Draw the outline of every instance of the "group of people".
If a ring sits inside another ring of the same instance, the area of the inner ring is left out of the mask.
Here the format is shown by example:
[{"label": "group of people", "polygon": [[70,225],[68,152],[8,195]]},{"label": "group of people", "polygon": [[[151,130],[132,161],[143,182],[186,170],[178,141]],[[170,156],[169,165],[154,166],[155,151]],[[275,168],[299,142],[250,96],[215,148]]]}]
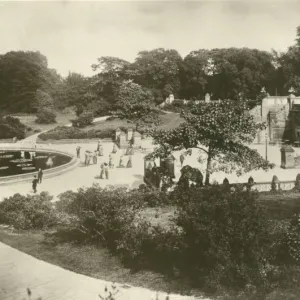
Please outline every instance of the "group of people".
[{"label": "group of people", "polygon": [[38,171],[37,177],[35,174],[34,177],[34,178],[32,182],[32,188],[34,193],[38,192],[37,191],[37,184],[40,183],[41,185],[43,176],[43,170],[40,168]]},{"label": "group of people", "polygon": [[[115,154],[118,152],[118,148],[116,144],[114,142],[112,151],[109,155],[109,159],[108,163],[104,162],[100,164],[100,179],[108,179],[109,177],[109,169],[114,169],[115,167]],[[89,166],[92,160],[94,164],[97,164],[97,158],[98,156],[103,157],[104,155],[104,151],[103,146],[101,140],[99,140],[97,144],[97,147],[95,151],[91,151],[89,150],[85,151],[85,160],[84,162],[85,166]],[[118,168],[132,168],[132,155],[134,154],[134,150],[131,144],[126,151],[125,155],[129,156],[127,163],[125,163],[124,154],[121,154],[118,166],[116,166]],[[76,150],[77,158],[80,158],[80,154],[81,148],[80,146],[77,146]]]}]

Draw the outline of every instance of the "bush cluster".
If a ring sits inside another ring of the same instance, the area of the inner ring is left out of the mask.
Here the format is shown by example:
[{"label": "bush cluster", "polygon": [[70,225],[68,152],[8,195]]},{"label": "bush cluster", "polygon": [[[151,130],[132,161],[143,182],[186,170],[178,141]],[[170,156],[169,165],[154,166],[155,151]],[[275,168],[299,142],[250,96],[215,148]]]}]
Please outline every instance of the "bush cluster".
[{"label": "bush cluster", "polygon": [[82,112],[75,120],[71,120],[72,124],[73,127],[82,128],[92,124],[93,122],[94,116],[92,112],[88,111],[84,112]]},{"label": "bush cluster", "polygon": [[114,129],[107,128],[102,130],[98,129],[94,129],[87,131],[82,130],[78,128],[72,127],[59,126],[55,128],[40,135],[39,136],[40,139],[45,141],[48,140],[74,139],[96,138],[114,138],[115,133]]},{"label": "bush cluster", "polygon": [[14,228],[23,230],[28,229],[42,229],[50,227],[57,224],[58,220],[58,216],[51,202],[52,198],[47,192],[43,192],[39,195],[35,195],[31,196],[29,195],[25,196],[18,194],[4,199],[4,201],[0,203],[0,223],[3,224],[12,225]]},{"label": "bush cluster", "polygon": [[[215,291],[225,286],[239,290],[253,287],[254,299],[259,299],[260,295],[269,291],[270,287],[276,283],[282,274],[281,263],[298,263],[299,258],[300,214],[293,217],[289,226],[272,221],[257,200],[258,193],[247,191],[237,188],[233,191],[226,187],[222,186],[179,188],[169,195],[142,185],[137,189],[129,190],[125,188],[102,187],[95,185],[89,188],[81,188],[77,192],[69,191],[61,194],[54,208],[50,201],[51,197],[45,193],[38,196],[22,196],[18,194],[0,203],[0,223],[10,224],[20,229],[43,228],[58,223],[58,216],[68,215],[73,227],[82,232],[86,241],[99,242],[121,258],[125,265],[134,269],[151,269],[175,277],[181,277],[187,279],[198,287],[204,287],[211,291]],[[171,226],[156,225],[141,217],[145,208],[169,205],[177,202],[177,209]]]},{"label": "bush cluster", "polygon": [[9,116],[5,117],[0,118],[0,138],[3,139],[17,137],[18,139],[22,139],[25,137],[25,133],[26,127],[22,122],[21,124],[20,119]]},{"label": "bush cluster", "polygon": [[55,112],[51,109],[47,108],[44,108],[37,113],[37,117],[35,121],[36,123],[41,124],[49,124],[56,123],[56,116]]},{"label": "bush cluster", "polygon": [[156,191],[148,190],[143,186],[136,190],[126,191],[126,189],[102,188],[95,186],[88,189],[81,189],[78,193],[70,192],[61,196],[61,201],[57,203],[63,211],[76,215],[79,220],[78,226],[92,239],[101,240],[111,250],[122,258],[123,262],[135,268],[151,268],[175,276],[183,276],[190,279],[195,285],[215,289],[221,286],[228,286],[238,288],[243,288],[248,284],[260,287],[267,284],[269,274],[272,270],[268,264],[274,256],[269,253],[270,246],[274,241],[275,235],[269,230],[270,226],[268,219],[256,200],[256,194],[252,192],[239,190],[234,191],[220,186],[205,188],[194,187],[171,195],[178,203],[178,211],[174,219],[175,225],[170,228],[164,228],[159,225],[153,225],[139,216],[138,212],[142,207],[157,206],[160,198],[161,203],[168,203],[170,199],[166,200],[167,196]]}]

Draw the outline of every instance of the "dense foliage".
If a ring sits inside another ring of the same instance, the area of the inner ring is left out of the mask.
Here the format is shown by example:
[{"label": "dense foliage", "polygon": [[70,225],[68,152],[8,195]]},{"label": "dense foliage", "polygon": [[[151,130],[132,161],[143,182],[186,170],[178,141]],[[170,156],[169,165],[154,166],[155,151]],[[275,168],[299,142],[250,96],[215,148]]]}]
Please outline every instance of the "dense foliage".
[{"label": "dense foliage", "polygon": [[256,150],[251,149],[246,145],[252,142],[258,130],[264,128],[264,124],[256,123],[253,117],[248,112],[243,102],[225,101],[205,103],[198,105],[193,105],[190,109],[182,111],[181,116],[185,121],[176,128],[171,130],[151,130],[150,133],[159,146],[151,156],[162,157],[170,155],[174,151],[195,148],[205,154],[202,161],[206,160],[206,173],[205,184],[209,184],[210,175],[217,170],[221,170],[229,173],[234,171],[238,174],[252,170],[261,168],[266,170],[273,166],[263,159]]},{"label": "dense foliage", "polygon": [[126,119],[134,124],[135,124],[135,130],[142,126],[149,126],[158,125],[160,121],[159,115],[159,111],[155,107],[153,101],[153,96],[151,92],[137,84],[130,81],[125,81],[120,87],[119,91],[117,95],[117,102],[115,106],[116,110],[112,111],[113,116],[122,119]]},{"label": "dense foliage", "polygon": [[36,123],[41,124],[49,124],[56,123],[56,113],[52,110],[48,108],[43,108],[37,113],[37,117],[35,121]]},{"label": "dense foliage", "polygon": [[20,122],[20,119],[8,116],[6,117],[4,117],[0,118],[0,138],[3,139],[16,137],[19,139],[23,139],[25,136],[25,132],[26,126]]},{"label": "dense foliage", "polygon": [[51,201],[54,198],[45,192],[43,192],[39,195],[29,195],[25,196],[18,194],[4,199],[4,201],[0,203],[0,223],[14,226],[14,228],[19,229],[41,229],[56,225],[58,221],[58,217]]},{"label": "dense foliage", "polygon": [[35,112],[35,94],[38,89],[42,90],[51,94],[55,89],[56,84],[60,81],[60,79],[55,70],[49,69],[47,63],[47,58],[39,52],[27,52],[20,51],[16,52],[9,52],[0,56],[0,109],[15,112]]},{"label": "dense foliage", "polygon": [[82,113],[74,120],[72,120],[72,126],[75,127],[82,128],[92,124],[94,117],[93,112],[87,111],[86,111]]},{"label": "dense foliage", "polygon": [[44,141],[49,140],[73,139],[99,138],[114,138],[115,134],[115,130],[113,129],[104,129],[102,130],[98,129],[93,129],[86,131],[84,131],[81,129],[74,127],[59,126],[55,128],[39,135],[39,138]]},{"label": "dense foliage", "polygon": [[129,80],[138,85],[144,90],[148,90],[152,97],[145,97],[152,100],[153,104],[158,104],[164,101],[168,95],[173,94],[176,99],[202,100],[208,92],[215,99],[231,99],[236,101],[244,99],[256,101],[261,99],[261,88],[266,87],[265,91],[273,95],[286,95],[292,85],[297,94],[300,90],[300,65],[299,28],[298,26],[296,43],[290,46],[286,52],[278,53],[274,51],[269,52],[246,48],[202,49],[191,51],[184,59],[175,49],[165,49],[161,48],[138,52],[135,62],[131,63],[120,58],[107,56],[99,57],[96,63],[92,65],[95,75],[87,78],[81,74],[70,72],[67,77],[63,78],[54,70],[48,68],[46,57],[38,52],[9,52],[0,56],[0,111],[17,112],[35,112],[37,108],[36,103],[36,95],[41,92],[53,99],[53,103],[56,109],[62,109],[69,106],[75,106],[78,116],[85,111],[93,112],[95,116],[106,115],[109,111],[114,110],[124,83]]}]

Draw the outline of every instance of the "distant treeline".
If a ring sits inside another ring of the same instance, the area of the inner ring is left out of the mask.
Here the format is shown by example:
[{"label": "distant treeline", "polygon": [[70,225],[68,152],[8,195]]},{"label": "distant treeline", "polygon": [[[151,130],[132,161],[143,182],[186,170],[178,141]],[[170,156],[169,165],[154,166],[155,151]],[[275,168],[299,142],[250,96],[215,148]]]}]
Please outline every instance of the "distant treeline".
[{"label": "distant treeline", "polygon": [[54,101],[56,108],[60,109],[70,106],[76,106],[79,115],[83,110],[90,109],[97,115],[105,114],[108,110],[113,108],[120,84],[125,80],[130,80],[151,91],[156,104],[161,103],[171,92],[176,98],[189,99],[204,99],[205,93],[210,93],[213,99],[237,99],[259,100],[262,96],[260,92],[263,86],[270,95],[286,95],[291,85],[300,94],[300,25],[297,29],[297,37],[294,45],[290,46],[286,52],[280,53],[274,51],[268,52],[255,49],[241,48],[215,49],[210,50],[202,49],[193,51],[183,58],[175,49],[157,49],[139,52],[133,64],[116,57],[100,57],[92,67],[95,72],[94,76],[88,77],[75,73],[71,73],[65,78],[59,75],[56,70],[48,68],[47,58],[39,52],[9,52],[0,56],[0,111],[5,112],[36,112],[36,94],[37,90],[47,93]]}]

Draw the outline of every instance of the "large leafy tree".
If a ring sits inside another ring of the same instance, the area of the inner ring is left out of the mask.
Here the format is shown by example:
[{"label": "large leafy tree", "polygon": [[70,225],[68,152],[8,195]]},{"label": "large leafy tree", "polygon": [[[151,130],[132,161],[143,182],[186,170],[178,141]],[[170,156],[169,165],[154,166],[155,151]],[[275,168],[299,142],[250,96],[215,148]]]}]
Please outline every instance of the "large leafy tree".
[{"label": "large leafy tree", "polygon": [[288,91],[290,87],[293,87],[296,91],[296,93],[300,93],[300,26],[298,26],[297,29],[296,43],[290,47],[289,47],[287,52],[283,53],[279,56],[279,62],[280,66],[279,71],[281,74],[282,81],[284,84],[284,89],[286,93]]},{"label": "large leafy tree", "polygon": [[121,119],[125,119],[134,124],[137,131],[140,126],[152,127],[150,126],[159,124],[160,120],[159,116],[159,112],[154,105],[152,92],[131,81],[124,81],[120,87],[117,96],[116,110],[112,112],[113,116],[117,117]]},{"label": "large leafy tree", "polygon": [[213,95],[213,99],[239,99],[242,93],[246,99],[255,99],[264,85],[268,91],[273,92],[274,88],[273,84],[273,80],[276,69],[273,62],[274,58],[271,53],[255,49],[241,48],[229,48],[227,49],[217,49],[207,50],[203,49],[191,52],[184,60],[181,78],[182,82],[182,89],[181,96],[190,99],[194,98],[203,99],[205,94],[208,92]]},{"label": "large leafy tree", "polygon": [[180,88],[180,70],[182,62],[182,59],[179,53],[173,49],[166,49],[160,48],[149,51],[140,51],[135,61],[129,68],[132,70],[131,75],[135,82],[151,90],[154,96],[156,103],[161,103],[168,96],[172,93],[176,96],[178,95]]},{"label": "large leafy tree", "polygon": [[122,59],[115,57],[106,56],[98,58],[97,63],[92,65],[92,69],[96,72],[98,72],[91,80],[91,90],[102,102],[104,101],[112,105],[117,101],[117,94],[120,86],[125,79],[128,78],[127,71],[128,73],[128,67],[130,63]]},{"label": "large leafy tree", "polygon": [[16,52],[9,52],[3,55],[0,55],[0,109],[15,112],[23,111],[26,112],[31,112],[35,110],[33,106],[35,99],[35,94],[37,89],[41,89],[48,93],[50,93],[60,79],[57,73],[50,69],[48,69],[47,60],[45,56],[38,52],[27,52],[20,51]]},{"label": "large leafy tree", "polygon": [[214,171],[221,170],[230,173],[235,171],[238,175],[251,170],[261,168],[265,170],[273,166],[273,165],[263,159],[256,150],[251,149],[246,145],[253,141],[258,130],[264,129],[265,124],[255,123],[253,116],[250,115],[244,103],[232,101],[224,100],[225,101],[205,103],[195,105],[189,110],[182,111],[181,116],[184,120],[177,128],[170,130],[151,130],[150,133],[159,146],[152,154],[153,157],[161,157],[169,155],[174,151],[185,149],[197,148],[202,155],[201,158],[206,160],[206,170],[205,185],[209,184],[210,176]]}]

